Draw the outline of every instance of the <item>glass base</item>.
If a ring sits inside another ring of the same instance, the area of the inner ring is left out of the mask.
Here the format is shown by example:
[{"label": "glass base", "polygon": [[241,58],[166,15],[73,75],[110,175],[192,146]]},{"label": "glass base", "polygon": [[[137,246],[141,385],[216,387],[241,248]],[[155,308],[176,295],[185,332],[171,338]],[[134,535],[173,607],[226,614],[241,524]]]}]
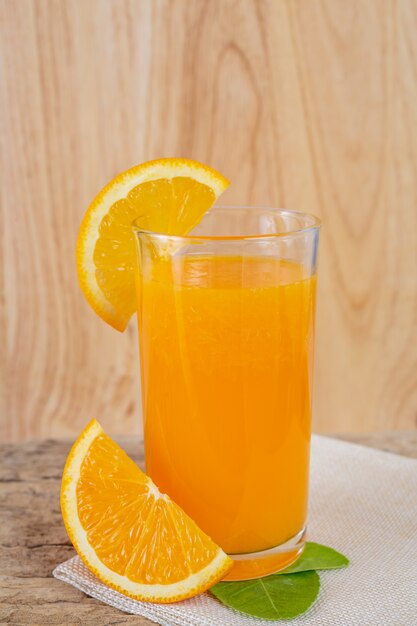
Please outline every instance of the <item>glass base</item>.
[{"label": "glass base", "polygon": [[223,580],[226,581],[237,581],[254,579],[275,573],[284,569],[297,560],[303,551],[305,543],[306,527],[302,531],[283,544],[267,550],[263,551],[245,554],[233,554],[229,555],[235,563],[232,569]]}]

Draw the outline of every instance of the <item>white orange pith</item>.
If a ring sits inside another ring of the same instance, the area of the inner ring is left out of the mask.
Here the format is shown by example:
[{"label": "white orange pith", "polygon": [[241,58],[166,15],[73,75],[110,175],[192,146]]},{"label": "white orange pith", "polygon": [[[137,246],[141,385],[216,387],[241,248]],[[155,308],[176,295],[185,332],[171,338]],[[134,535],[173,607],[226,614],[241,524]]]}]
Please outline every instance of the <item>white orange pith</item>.
[{"label": "white orange pith", "polygon": [[216,171],[200,163],[187,159],[168,158],[147,162],[132,168],[113,179],[95,198],[86,212],[79,231],[76,255],[77,269],[81,288],[88,302],[99,316],[115,328],[123,331],[136,308],[135,282],[134,278],[135,254],[132,223],[139,218],[141,228],[170,235],[185,235],[189,233],[228,185],[228,181]]},{"label": "white orange pith", "polygon": [[124,594],[139,600],[167,603],[181,600],[203,592],[221,579],[232,568],[232,561],[167,495],[161,494],[150,478],[144,474],[116,443],[105,434],[97,421],[92,420],[77,439],[68,457],[63,474],[61,493],[61,509],[68,534],[79,555],[91,571],[104,583]]}]

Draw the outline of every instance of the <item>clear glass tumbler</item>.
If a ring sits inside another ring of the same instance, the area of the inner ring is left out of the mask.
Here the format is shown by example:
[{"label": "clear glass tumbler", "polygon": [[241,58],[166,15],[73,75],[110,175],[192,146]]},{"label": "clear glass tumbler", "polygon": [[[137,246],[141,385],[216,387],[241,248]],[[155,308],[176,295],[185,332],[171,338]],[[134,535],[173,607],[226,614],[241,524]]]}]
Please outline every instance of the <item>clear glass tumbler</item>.
[{"label": "clear glass tumbler", "polygon": [[316,275],[316,268],[320,223],[314,216],[293,211],[252,207],[213,207],[193,231],[184,238],[141,230],[139,223],[135,227],[139,263],[137,272],[138,306],[146,469],[159,488],[170,495],[236,562],[228,580],[255,578],[283,569],[296,559],[303,550],[307,515]]}]

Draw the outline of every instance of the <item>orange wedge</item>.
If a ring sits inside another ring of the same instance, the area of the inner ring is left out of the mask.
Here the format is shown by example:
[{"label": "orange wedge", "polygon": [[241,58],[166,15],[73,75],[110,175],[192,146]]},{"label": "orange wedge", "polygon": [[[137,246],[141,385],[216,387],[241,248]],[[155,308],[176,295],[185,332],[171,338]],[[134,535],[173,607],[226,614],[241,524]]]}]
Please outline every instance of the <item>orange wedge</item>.
[{"label": "orange wedge", "polygon": [[67,532],[78,554],[87,566],[102,582],[124,594],[138,600],[166,603],[178,601],[201,593],[223,578],[232,566],[232,560],[166,495],[162,494],[151,480],[102,429],[97,420],[92,420],[80,435],[71,450],[64,469],[61,491],[61,509]]},{"label": "orange wedge", "polygon": [[135,279],[135,246],[131,223],[138,219],[145,230],[172,235],[185,235],[189,233],[228,185],[228,181],[216,171],[200,163],[187,159],[167,158],[144,163],[132,168],[113,179],[94,199],[83,218],[77,241],[76,260],[80,286],[88,302],[98,315],[116,329],[123,331],[136,308]]}]

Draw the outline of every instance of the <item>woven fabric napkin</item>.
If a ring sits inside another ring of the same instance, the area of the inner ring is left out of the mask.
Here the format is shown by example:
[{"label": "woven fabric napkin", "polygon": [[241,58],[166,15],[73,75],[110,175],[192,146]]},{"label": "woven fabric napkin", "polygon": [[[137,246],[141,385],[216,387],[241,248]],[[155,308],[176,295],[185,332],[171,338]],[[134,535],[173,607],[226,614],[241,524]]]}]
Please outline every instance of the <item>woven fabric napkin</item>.
[{"label": "woven fabric napkin", "polygon": [[[312,442],[311,485],[309,517],[309,539],[330,546],[350,557],[351,565],[345,569],[320,573],[321,589],[318,599],[309,612],[288,622],[297,626],[417,626],[417,461],[364,447],[320,436],[314,436]],[[254,626],[262,624],[283,624],[289,621],[268,621],[247,617],[224,606],[208,593],[172,605],[161,605],[134,601],[102,584],[91,574],[77,556],[55,568],[53,575],[101,601],[128,613],[144,616],[163,626]]]}]

